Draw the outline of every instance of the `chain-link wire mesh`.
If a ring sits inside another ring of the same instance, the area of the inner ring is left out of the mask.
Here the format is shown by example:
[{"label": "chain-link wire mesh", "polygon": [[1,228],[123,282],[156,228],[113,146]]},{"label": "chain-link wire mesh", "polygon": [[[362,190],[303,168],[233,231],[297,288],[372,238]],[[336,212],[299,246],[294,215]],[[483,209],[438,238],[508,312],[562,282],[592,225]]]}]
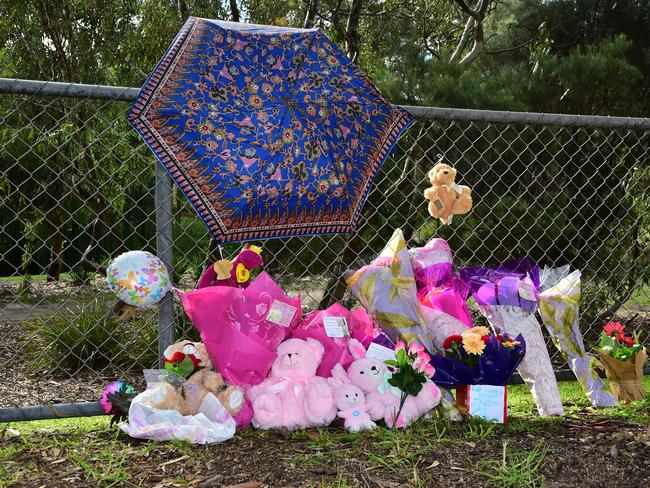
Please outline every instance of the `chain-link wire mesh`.
[{"label": "chain-link wire mesh", "polygon": [[[650,319],[648,241],[650,121],[488,112],[412,109],[420,118],[403,136],[377,176],[356,234],[261,240],[266,269],[290,295],[302,295],[304,311],[325,307],[338,299],[349,306],[355,304],[344,283],[346,272],[367,263],[379,252],[396,227],[401,227],[411,246],[422,245],[433,236],[445,237],[452,247],[456,266],[497,264],[513,257],[529,256],[544,266],[570,265],[583,273],[580,327],[588,340],[593,340],[605,320],[617,319],[633,330],[648,330]],[[116,321],[111,308],[115,299],[95,269],[124,250],[145,249],[156,253],[156,209],[171,207],[174,284],[182,289],[192,288],[206,265],[221,257],[234,257],[241,245],[231,244],[220,248],[211,244],[207,231],[185,198],[176,189],[169,196],[153,188],[170,184],[168,179],[157,177],[154,157],[127,123],[126,114],[136,90],[66,85],[58,92],[39,82],[27,89],[14,79],[0,85],[0,329],[3,339],[0,349],[0,407],[96,400],[105,382],[122,377],[139,384],[143,369],[158,362],[158,311],[141,311],[129,320]],[[441,155],[458,170],[459,182],[472,187],[475,206],[469,214],[455,217],[452,226],[444,226],[429,217],[423,191],[429,185],[426,174]],[[179,304],[173,304],[173,337],[197,337]],[[548,344],[558,371],[566,365],[554,346]]]}]

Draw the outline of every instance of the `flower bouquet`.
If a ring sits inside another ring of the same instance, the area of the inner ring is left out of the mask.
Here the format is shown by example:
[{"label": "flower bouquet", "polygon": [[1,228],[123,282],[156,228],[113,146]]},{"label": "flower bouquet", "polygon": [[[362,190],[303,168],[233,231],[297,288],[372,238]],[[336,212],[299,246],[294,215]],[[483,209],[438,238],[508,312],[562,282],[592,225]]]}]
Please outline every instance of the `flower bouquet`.
[{"label": "flower bouquet", "polygon": [[617,398],[608,391],[604,382],[598,375],[597,370],[601,366],[599,362],[594,356],[587,354],[582,334],[579,327],[579,317],[581,282],[581,274],[578,270],[569,273],[569,267],[559,268],[544,268],[542,274],[544,278],[539,295],[539,310],[541,318],[555,345],[563,355],[585,393],[594,407],[609,407],[618,405]]},{"label": "flower bouquet", "polygon": [[246,387],[259,383],[267,377],[272,364],[276,357],[275,352],[278,346],[301,321],[301,299],[288,297],[266,272],[262,272],[247,288],[243,289],[226,286],[211,286],[188,292],[176,291],[187,314],[200,333],[203,342],[215,368],[229,384]]},{"label": "flower bouquet", "polygon": [[105,413],[112,416],[110,424],[111,426],[116,423],[128,419],[128,412],[132,401],[136,395],[134,388],[125,382],[120,380],[107,385],[100,398],[100,402]]},{"label": "flower bouquet", "polygon": [[539,267],[529,259],[520,259],[505,263],[495,268],[464,268],[460,273],[461,278],[469,288],[482,313],[488,318],[493,328],[501,330],[511,335],[521,334],[526,340],[527,352],[518,369],[519,373],[531,392],[540,415],[563,415],[564,412],[553,368],[540,325],[534,314],[537,306],[539,289]]},{"label": "flower bouquet", "polygon": [[506,399],[505,386],[509,378],[525,356],[526,350],[526,344],[523,336],[519,335],[513,339],[506,334],[492,334],[487,327],[479,326],[465,330],[462,334],[449,336],[444,342],[445,356],[439,355],[432,356],[430,363],[436,369],[432,379],[437,385],[457,389],[457,404],[462,413],[474,414],[468,397],[474,385],[482,385],[502,387],[499,394],[503,401],[502,413],[507,403]]},{"label": "flower bouquet", "polygon": [[644,390],[642,382],[643,376],[643,368],[647,358],[646,350],[638,341],[638,333],[633,336],[626,336],[623,324],[616,322],[610,322],[604,326],[596,348],[605,367],[606,374],[610,381],[610,387],[619,400],[638,400],[643,398]]},{"label": "flower bouquet", "polygon": [[393,428],[398,427],[403,427],[400,424],[402,410],[409,395],[415,397],[419,394],[425,384],[430,381],[435,371],[433,367],[430,363],[430,357],[419,344],[413,344],[407,348],[403,341],[398,341],[395,347],[395,359],[384,360],[386,364],[394,368],[391,376],[387,382],[392,386],[399,389],[400,393],[400,399],[397,411],[392,414],[393,423],[389,427]]},{"label": "flower bouquet", "polygon": [[396,229],[380,255],[371,263],[357,270],[349,276],[347,283],[352,293],[393,341],[403,339],[408,343],[415,341],[425,346],[428,350],[432,350],[432,343],[424,325],[424,320],[418,300],[415,279],[405,240],[401,229]]}]

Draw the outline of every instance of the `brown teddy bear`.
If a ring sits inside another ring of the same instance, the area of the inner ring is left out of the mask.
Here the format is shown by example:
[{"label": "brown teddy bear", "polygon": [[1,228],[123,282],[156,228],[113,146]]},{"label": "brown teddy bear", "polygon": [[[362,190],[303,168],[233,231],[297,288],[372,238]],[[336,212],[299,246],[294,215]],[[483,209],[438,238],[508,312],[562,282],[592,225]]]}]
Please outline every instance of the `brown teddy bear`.
[{"label": "brown teddy bear", "polygon": [[429,171],[428,175],[432,186],[424,191],[424,197],[429,201],[428,208],[429,212],[432,217],[438,218],[445,224],[451,224],[453,215],[458,214],[465,214],[471,209],[472,205],[471,188],[455,184],[455,179],[457,171],[449,165],[442,163],[438,163]]},{"label": "brown teddy bear", "polygon": [[181,341],[171,345],[165,350],[163,364],[173,378],[179,378],[176,382],[161,382],[156,384],[156,390],[151,397],[151,404],[156,408],[177,410],[183,415],[195,415],[199,410],[205,396],[209,393],[214,394],[233,417],[240,411],[244,401],[244,394],[240,388],[227,385],[220,374],[214,370],[204,344],[200,342]]}]

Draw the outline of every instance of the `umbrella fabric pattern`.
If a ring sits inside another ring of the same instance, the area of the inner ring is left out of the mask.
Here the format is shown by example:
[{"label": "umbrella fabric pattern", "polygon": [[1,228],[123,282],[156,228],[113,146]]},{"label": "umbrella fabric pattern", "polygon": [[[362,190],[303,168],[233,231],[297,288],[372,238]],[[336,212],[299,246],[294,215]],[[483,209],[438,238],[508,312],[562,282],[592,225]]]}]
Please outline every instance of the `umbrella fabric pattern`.
[{"label": "umbrella fabric pattern", "polygon": [[409,114],[386,100],[368,77],[332,42],[319,30],[264,26],[195,18],[190,18],[142,88],[129,115],[130,121],[184,193],[218,242],[229,242],[249,239],[330,233],[351,232],[357,222],[374,177],[400,135],[413,120]]}]

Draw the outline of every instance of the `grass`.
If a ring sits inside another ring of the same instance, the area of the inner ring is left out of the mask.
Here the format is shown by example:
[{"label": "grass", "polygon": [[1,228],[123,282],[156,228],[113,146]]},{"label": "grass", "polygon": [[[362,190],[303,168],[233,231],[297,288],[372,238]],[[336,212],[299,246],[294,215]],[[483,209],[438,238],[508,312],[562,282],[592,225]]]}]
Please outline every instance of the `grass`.
[{"label": "grass", "polygon": [[548,452],[548,448],[543,442],[539,442],[529,451],[521,451],[507,448],[509,442],[504,439],[503,444],[502,456],[500,460],[491,460],[484,462],[481,469],[477,472],[495,484],[505,488],[514,488],[527,487],[534,488],[543,486],[544,482],[544,476],[540,472],[540,468]]},{"label": "grass", "polygon": [[632,295],[626,303],[625,305],[650,306],[650,286],[644,286],[646,287],[641,287],[635,290]]},{"label": "grass", "polygon": [[[365,472],[403,480],[405,486],[436,486],[434,475],[437,469],[457,469],[465,475],[477,476],[479,486],[491,485],[516,488],[542,486],[544,481],[540,467],[551,451],[545,442],[514,444],[514,438],[519,435],[549,439],[568,422],[615,419],[634,425],[647,426],[650,422],[650,398],[615,408],[594,410],[576,382],[561,382],[559,386],[566,411],[566,417],[539,418],[529,393],[524,385],[508,385],[510,412],[508,424],[503,426],[475,418],[464,422],[450,422],[436,416],[419,421],[408,429],[397,431],[380,428],[366,433],[352,434],[338,427],[303,430],[282,434],[251,429],[239,433],[231,443],[209,449],[184,442],[163,443],[130,441],[123,433],[110,431],[108,417],[81,418],[14,423],[0,426],[0,486],[9,485],[24,476],[37,476],[44,460],[46,464],[67,462],[68,471],[81,473],[89,484],[100,486],[125,486],[142,483],[137,478],[140,469],[145,465],[186,456],[195,463],[209,463],[221,449],[237,450],[239,446],[262,446],[273,442],[282,446],[278,453],[278,459],[284,456],[291,460],[292,469],[315,472],[317,476],[301,481],[315,487],[337,487],[358,486],[350,481],[351,473],[339,468],[352,460],[364,467]],[[463,453],[467,459],[455,458],[444,460],[438,456],[450,449]],[[177,474],[179,487],[189,483],[190,470],[186,473]],[[487,458],[484,454],[473,464],[473,453],[484,450],[489,446]],[[650,377],[644,377],[645,388],[650,391]],[[6,438],[17,432],[21,434],[7,443]],[[335,474],[321,475],[323,468]]]},{"label": "grass", "polygon": [[[0,276],[0,282],[13,282],[36,281],[47,281],[47,274],[42,274],[40,275],[24,275],[4,276]],[[75,279],[71,273],[63,273],[59,276],[61,281],[74,281]]]}]

